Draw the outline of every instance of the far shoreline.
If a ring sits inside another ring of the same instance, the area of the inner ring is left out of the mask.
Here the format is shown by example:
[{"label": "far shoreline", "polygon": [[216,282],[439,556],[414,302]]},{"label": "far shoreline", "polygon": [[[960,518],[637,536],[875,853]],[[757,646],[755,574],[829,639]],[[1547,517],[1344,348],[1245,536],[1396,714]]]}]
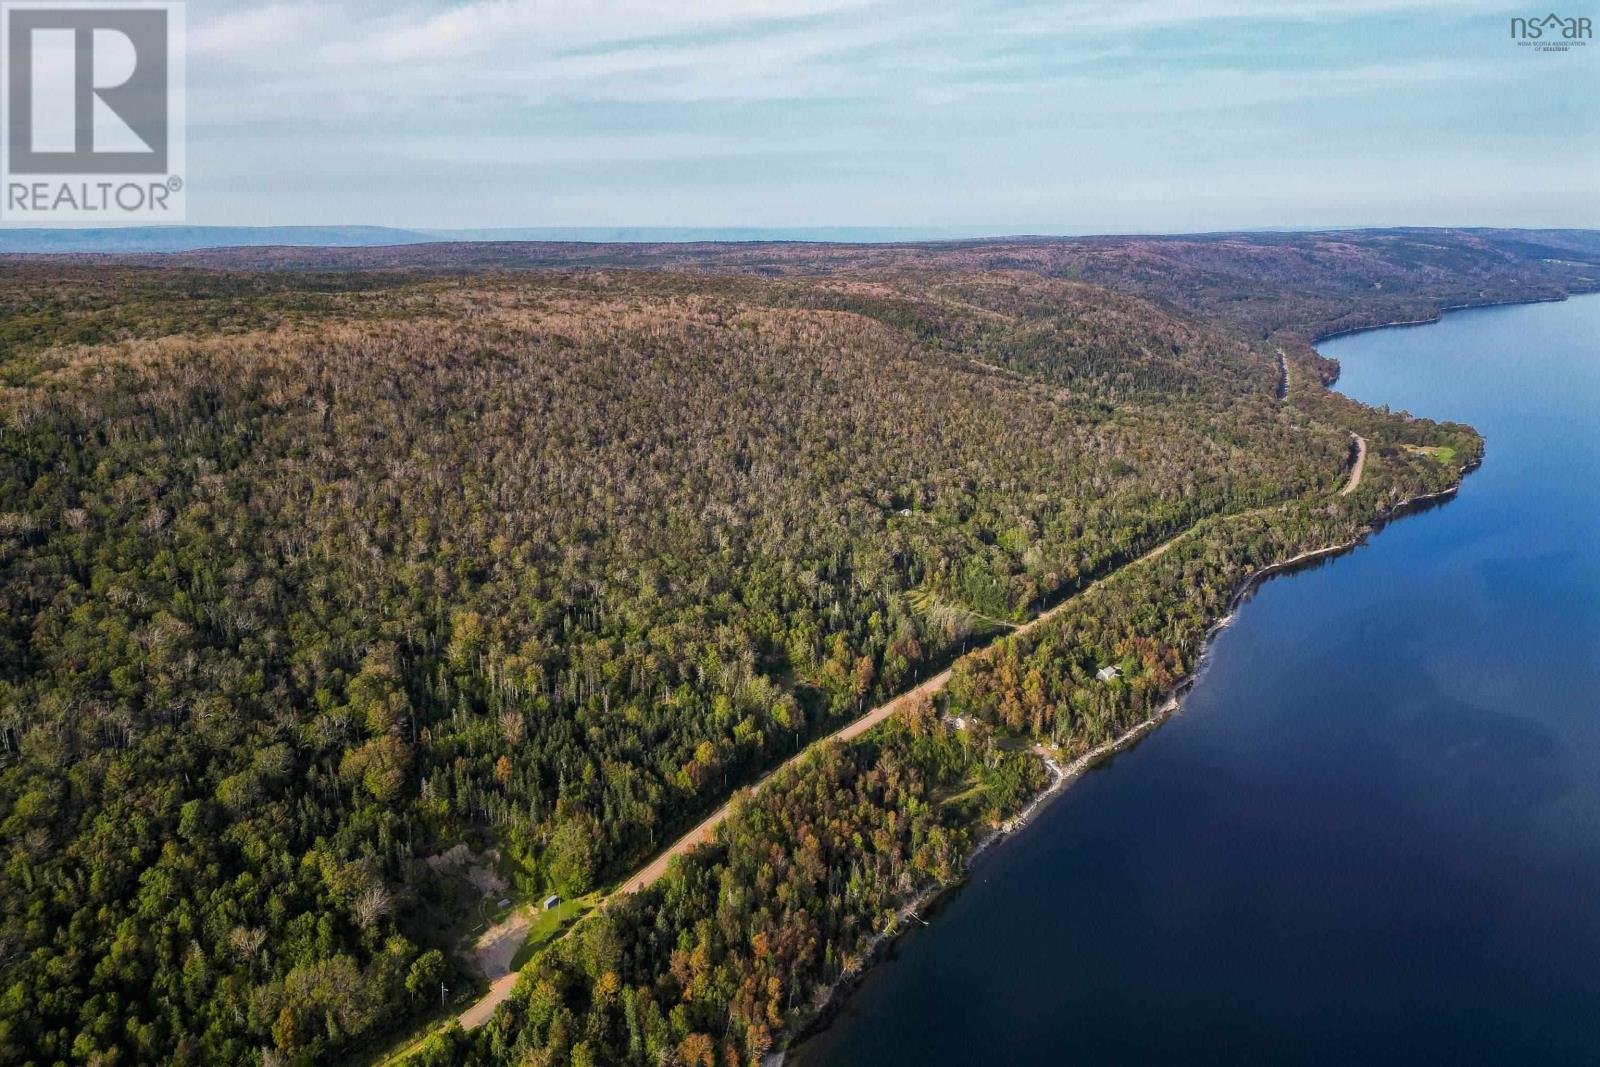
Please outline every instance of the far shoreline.
[{"label": "far shoreline", "polygon": [[1387,329],[1395,329],[1424,326],[1436,324],[1452,312],[1504,307],[1566,302],[1575,296],[1600,294],[1600,285],[1593,289],[1578,289],[1554,295],[1517,300],[1472,301],[1439,307],[1430,315],[1418,319],[1396,320],[1373,324],[1342,328],[1313,336],[1306,342],[1313,347],[1335,339],[1357,334]]}]

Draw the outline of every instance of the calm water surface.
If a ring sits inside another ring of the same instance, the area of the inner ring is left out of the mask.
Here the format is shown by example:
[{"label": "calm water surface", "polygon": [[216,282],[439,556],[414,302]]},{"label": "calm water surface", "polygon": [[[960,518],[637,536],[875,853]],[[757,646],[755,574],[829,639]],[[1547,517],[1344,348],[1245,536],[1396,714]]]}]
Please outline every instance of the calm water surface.
[{"label": "calm water surface", "polygon": [[1488,439],[1486,461],[1453,502],[1392,524],[1359,550],[1315,569],[1268,582],[1220,639],[1181,716],[1067,792],[1020,835],[989,855],[933,925],[904,939],[849,1002],[834,1026],[799,1050],[805,1067],[1083,1062],[1600,1063],[1600,492],[1600,295],[1560,303],[1451,313],[1438,325],[1352,335],[1321,346],[1344,365],[1340,388],[1365,402],[1473,423]]}]

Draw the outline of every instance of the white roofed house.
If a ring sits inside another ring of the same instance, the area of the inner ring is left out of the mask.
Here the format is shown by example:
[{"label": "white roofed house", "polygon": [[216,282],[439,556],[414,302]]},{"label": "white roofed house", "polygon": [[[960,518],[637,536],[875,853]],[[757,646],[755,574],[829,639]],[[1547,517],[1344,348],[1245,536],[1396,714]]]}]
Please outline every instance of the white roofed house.
[{"label": "white roofed house", "polygon": [[1102,682],[1107,682],[1121,677],[1122,673],[1121,668],[1115,665],[1107,665],[1099,668],[1096,674],[1096,679]]}]

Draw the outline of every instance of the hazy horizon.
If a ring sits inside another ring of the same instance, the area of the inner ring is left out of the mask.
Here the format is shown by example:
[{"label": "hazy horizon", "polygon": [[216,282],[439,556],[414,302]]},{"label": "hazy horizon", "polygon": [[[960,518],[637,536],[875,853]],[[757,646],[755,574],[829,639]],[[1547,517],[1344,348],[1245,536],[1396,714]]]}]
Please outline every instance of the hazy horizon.
[{"label": "hazy horizon", "polygon": [[[1422,230],[1486,231],[1505,230],[1594,232],[1600,226],[1558,225],[1531,227],[1489,224],[1418,226],[1404,224],[1303,226],[1275,225],[1207,230],[1171,230],[1149,229],[1058,231],[1008,231],[997,228],[886,227],[866,225],[814,226],[628,226],[624,225],[437,228],[431,226],[356,222],[315,222],[278,225],[111,224],[88,227],[69,227],[0,223],[0,235],[37,238],[39,243],[73,245],[95,235],[134,234],[156,238],[166,235],[221,236],[306,236],[306,244],[319,244],[331,236],[395,237],[408,243],[474,241],[610,243],[750,242],[837,243],[919,243],[1143,237],[1205,238],[1219,236]],[[8,250],[0,240],[0,253]]]}]

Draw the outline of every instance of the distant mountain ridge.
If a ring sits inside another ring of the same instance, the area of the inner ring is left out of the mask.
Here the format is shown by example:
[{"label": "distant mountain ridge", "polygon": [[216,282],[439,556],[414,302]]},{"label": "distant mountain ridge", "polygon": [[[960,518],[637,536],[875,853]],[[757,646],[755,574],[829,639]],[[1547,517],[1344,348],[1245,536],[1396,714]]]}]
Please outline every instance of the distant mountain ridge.
[{"label": "distant mountain ridge", "polygon": [[347,247],[407,244],[438,240],[436,236],[417,231],[378,226],[287,226],[275,227],[189,226],[139,226],[83,229],[43,228],[0,228],[0,253],[113,253],[143,253],[180,252],[222,247],[296,246]]},{"label": "distant mountain ridge", "polygon": [[944,227],[524,227],[460,229],[422,229],[354,225],[262,227],[206,226],[148,226],[92,228],[0,228],[0,254],[103,254],[183,252],[236,247],[367,247],[442,242],[552,242],[598,244],[628,243],[745,242],[878,243],[983,238],[993,238],[993,230]]},{"label": "distant mountain ridge", "polygon": [[1421,237],[1431,234],[1466,234],[1493,241],[1505,249],[1524,243],[1518,251],[1534,258],[1548,257],[1552,250],[1577,253],[1585,261],[1600,251],[1600,232],[1580,229],[1420,228],[1358,228],[1227,231],[1184,234],[1131,233],[1017,232],[969,227],[851,226],[774,227],[564,226],[445,229],[358,225],[296,226],[141,226],[70,229],[0,227],[0,254],[118,255],[196,252],[240,248],[372,248],[424,244],[631,246],[635,249],[680,246],[819,244],[826,245],[924,245],[953,242],[1020,243],[1072,240],[1245,240],[1270,246],[1312,235],[1340,233]]},{"label": "distant mountain ridge", "polygon": [[0,228],[0,254],[107,254],[184,252],[233,247],[366,247],[443,242],[545,242],[609,244],[796,242],[850,244],[993,238],[996,231],[973,228],[935,227],[653,227],[520,227],[453,229],[412,229],[381,226],[297,226],[269,227],[193,226],[148,226],[81,229],[35,228]]}]

